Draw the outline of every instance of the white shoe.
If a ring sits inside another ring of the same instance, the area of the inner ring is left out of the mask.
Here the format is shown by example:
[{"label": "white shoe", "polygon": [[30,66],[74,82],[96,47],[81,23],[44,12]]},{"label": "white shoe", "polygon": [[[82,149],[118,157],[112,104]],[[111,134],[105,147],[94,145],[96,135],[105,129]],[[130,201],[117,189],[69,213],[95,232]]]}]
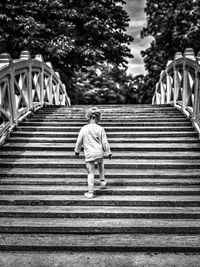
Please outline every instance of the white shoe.
[{"label": "white shoe", "polygon": [[100,187],[102,188],[106,188],[107,182],[106,180],[100,180]]},{"label": "white shoe", "polygon": [[94,194],[91,192],[87,192],[83,194],[85,195],[84,196],[88,198],[94,198]]}]

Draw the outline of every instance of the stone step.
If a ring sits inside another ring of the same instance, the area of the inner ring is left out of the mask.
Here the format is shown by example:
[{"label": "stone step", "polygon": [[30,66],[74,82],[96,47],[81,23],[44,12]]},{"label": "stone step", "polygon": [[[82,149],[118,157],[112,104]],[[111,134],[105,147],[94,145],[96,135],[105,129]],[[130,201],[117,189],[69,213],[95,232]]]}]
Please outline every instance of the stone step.
[{"label": "stone step", "polygon": [[[97,239],[97,235],[71,234],[54,234],[50,233],[46,234],[10,234],[6,233],[6,234],[1,233],[0,236],[1,241],[0,248],[3,251],[40,251],[51,251],[49,252],[61,251],[67,253],[67,251],[75,252],[79,251],[90,252],[90,253],[87,257],[91,258],[91,253],[97,252],[101,252],[101,260],[107,252],[112,252],[112,258],[115,252],[165,252],[174,253],[179,252],[199,252],[200,248],[200,242],[199,244],[200,235],[186,235],[166,234],[168,235],[160,234],[149,235],[143,234],[128,234],[124,233],[120,234],[99,234]],[[191,259],[187,262],[191,263]],[[85,263],[88,264],[88,259]],[[172,257],[171,254],[167,256]],[[108,256],[111,257],[110,253]],[[192,256],[194,259],[195,255]],[[47,258],[45,262],[46,265]]]},{"label": "stone step", "polygon": [[[139,159],[129,160],[124,159],[116,160],[118,159],[110,161],[105,160],[105,165],[106,169],[147,169],[185,169],[200,169],[200,161],[192,159],[182,160],[152,160],[148,159],[148,160]],[[85,161],[77,159],[60,159],[56,161],[55,159],[48,159],[48,161],[44,159],[15,159],[9,158],[11,159],[5,158],[7,159],[0,159],[0,168],[7,168],[11,167],[20,168],[24,167],[25,168],[67,168],[85,168]]]},{"label": "stone step", "polygon": [[[120,115],[120,120],[125,120],[123,121],[129,120],[133,120],[138,119],[143,120],[147,120],[150,118],[154,120],[155,121],[157,121],[157,119],[168,120],[169,118],[172,119],[172,117],[175,121],[177,119],[181,119],[185,118],[184,115],[180,114],[169,114],[165,115],[165,114],[156,115],[152,116],[151,114],[147,115],[135,115],[129,114],[131,115]],[[46,118],[48,122],[49,118],[51,120],[61,120],[73,119],[76,121],[84,121],[85,123],[89,123],[88,122],[85,116],[86,115],[81,116],[71,115],[63,116],[55,115],[47,116],[49,115],[38,116],[35,114],[28,118],[36,119],[34,118],[36,118],[40,120],[44,120],[45,122]],[[110,116],[106,116],[104,119],[108,120],[117,121],[116,115],[111,116],[110,114]]]},{"label": "stone step", "polygon": [[[113,160],[116,159],[200,159],[200,155],[199,151],[172,151],[163,153],[162,151],[152,151],[154,152],[148,151],[118,151],[113,154]],[[61,151],[57,150],[53,151],[48,151],[44,149],[43,151],[29,151],[27,150],[23,151],[13,148],[13,150],[0,150],[0,158],[12,158],[16,161],[16,158],[33,158],[58,159],[62,158],[67,159],[76,159],[75,154],[70,151]],[[84,156],[82,152],[79,157],[79,159],[83,160]]]},{"label": "stone step", "polygon": [[[190,177],[186,178],[170,178],[166,177],[158,178],[130,178],[128,179],[123,177],[119,178],[112,177],[108,178],[107,177],[108,185],[109,187],[116,186],[155,186],[153,187],[160,186],[175,186],[182,187],[199,186],[200,182],[199,178],[194,178]],[[5,178],[1,177],[0,181],[0,185],[35,185],[40,186],[38,185],[46,186],[50,185],[57,186],[55,185],[62,186],[85,186],[87,185],[87,181],[86,177],[78,178],[58,178],[54,177],[50,178],[43,178],[43,176],[36,178],[32,177],[24,178],[25,177],[20,178],[16,177]],[[99,178],[98,180],[96,176],[95,182],[95,186],[99,186]]]},{"label": "stone step", "polygon": [[[100,111],[104,114],[116,112],[121,113],[131,113],[129,112],[136,113],[167,113],[172,112],[181,114],[179,110],[172,107],[168,108],[155,108],[147,107],[149,108],[141,107],[140,108],[130,107],[126,108],[114,107],[113,106],[109,108],[105,107]],[[75,108],[74,109],[72,105],[70,108],[61,108],[57,109],[51,108],[46,107],[36,111],[37,114],[43,113],[47,113],[52,114],[52,113],[67,114],[75,113],[76,114],[85,113],[86,111],[86,107]]]},{"label": "stone step", "polygon": [[[111,121],[105,121],[98,124],[104,127],[109,126],[124,126],[128,127],[137,126],[179,126],[177,125],[184,126],[190,126],[192,125],[190,121],[186,120],[182,120],[178,121],[177,120],[171,121],[138,121],[123,121],[125,120],[119,121],[120,120],[113,121],[113,119],[111,123]],[[64,126],[79,126],[81,127],[88,123],[85,121],[77,121],[73,120],[69,121],[64,120],[59,121],[55,121],[51,119],[48,121],[49,120],[37,119],[30,119],[27,121],[22,122],[21,121],[20,126],[55,126],[59,127]]]},{"label": "stone step", "polygon": [[[167,138],[176,137],[196,137],[197,140],[198,135],[195,131],[175,132],[136,132],[132,131],[134,132],[127,131],[129,132],[118,132],[114,133],[114,132],[107,133],[107,137],[110,139],[111,138],[126,138],[124,137],[131,138],[139,138],[137,137],[146,138],[162,138],[169,137]],[[77,140],[78,133],[68,132],[69,133],[57,132],[47,132],[39,131],[35,132],[25,131],[16,131],[18,132],[13,132],[10,137],[49,137],[54,138],[52,137],[63,138],[76,138]]]},{"label": "stone step", "polygon": [[[101,125],[104,124],[113,124],[118,123],[129,124],[129,122],[132,123],[143,123],[141,124],[150,123],[156,124],[163,123],[173,123],[173,124],[177,122],[177,124],[182,123],[189,123],[191,126],[191,122],[185,117],[178,117],[174,118],[170,117],[166,118],[167,117],[160,117],[155,119],[154,117],[141,118],[139,117],[129,117],[125,120],[119,117],[114,117],[116,118],[103,118],[101,119],[99,124]],[[28,117],[23,121],[19,124],[23,124],[22,125],[27,122],[33,122],[37,123],[42,122],[47,123],[51,122],[56,123],[62,123],[60,124],[67,123],[76,123],[87,124],[88,122],[86,118],[80,120],[72,118],[66,117],[68,118],[54,118],[52,119],[42,118],[35,116],[35,118]]]},{"label": "stone step", "polygon": [[[152,138],[144,137],[134,137],[130,138],[126,137],[121,137],[109,138],[109,143],[117,143],[121,144],[126,143],[173,143],[195,143],[199,144],[200,143],[196,136],[191,137],[181,137],[177,136],[175,137],[164,137],[166,138],[160,137],[150,137]],[[65,144],[71,143],[75,144],[77,139],[78,138],[62,137],[57,137],[59,136],[53,137],[45,137],[47,136],[39,137],[32,136],[30,137],[25,136],[21,137],[17,136],[12,136],[8,138],[7,139],[8,142],[21,143],[54,143],[52,144],[59,143],[67,143]]]},{"label": "stone step", "polygon": [[[119,114],[121,120],[132,119],[130,120],[137,119],[146,119],[150,118],[155,120],[156,122],[157,117],[159,120],[159,118],[164,120],[170,118],[174,118],[175,121],[177,118],[182,119],[180,118],[185,118],[184,115],[180,114],[172,114],[174,113],[169,114],[165,114],[159,113],[161,114],[156,114],[152,115],[151,113],[147,114],[142,114],[144,115],[138,114],[127,114],[121,115]],[[59,119],[68,119],[81,120],[87,122],[87,119],[85,115],[78,115],[80,116],[74,115],[61,115],[57,114],[47,115],[41,115],[37,116],[37,114],[35,114],[28,117],[33,119],[37,117],[37,119],[52,119],[50,120]],[[114,119],[114,121],[117,120],[116,114],[114,115],[104,115],[104,119],[109,120]],[[103,117],[102,118],[103,120]]]},{"label": "stone step", "polygon": [[137,207],[127,207],[92,206],[66,206],[68,207],[62,206],[6,206],[2,205],[0,212],[0,217],[29,218],[121,218],[128,219],[132,218],[163,219],[182,219],[200,219],[200,207]]},{"label": "stone step", "polygon": [[[118,132],[123,131],[128,132],[126,131],[143,132],[149,132],[147,131],[154,132],[160,132],[158,131],[165,132],[169,132],[190,131],[194,132],[194,128],[191,126],[178,126],[174,127],[170,126],[166,127],[162,126],[153,127],[149,126],[138,127],[136,126],[130,127],[122,126],[118,127],[114,126],[107,126],[109,127],[104,127],[105,131],[108,132]],[[79,126],[69,127],[68,126],[62,127],[50,126],[52,127],[44,126],[36,126],[38,127],[30,126],[18,126],[16,129],[16,130],[21,131],[34,131],[61,132],[79,132],[80,128]]]},{"label": "stone step", "polygon": [[[123,113],[168,113],[172,112],[181,114],[179,113],[181,112],[177,109],[173,107],[169,108],[168,107],[166,108],[156,107],[158,108],[152,107],[154,108],[150,107],[146,108],[142,106],[138,108],[134,106],[125,107],[125,108],[119,106],[117,107],[111,106],[113,107],[104,107],[106,106],[99,107],[100,110],[102,114],[106,114],[110,113],[112,114],[116,112],[120,114]],[[71,108],[62,107],[64,108],[55,109],[51,107],[47,108],[49,107],[42,108],[36,111],[36,113],[48,113],[53,114],[57,113],[62,114],[70,113],[81,114],[85,114],[87,109],[90,107],[88,106],[83,106],[74,108],[74,106],[69,107]]]},{"label": "stone step", "polygon": [[[111,143],[110,146],[114,155],[115,150],[116,151],[129,151],[133,152],[138,151],[163,151],[161,152],[170,151],[200,151],[200,142],[192,144],[188,143],[170,143],[165,143],[159,142],[161,143],[137,143],[133,144],[129,143],[130,144]],[[74,152],[75,143],[23,143],[6,142],[1,148],[1,150],[7,150],[11,149],[12,150],[14,149],[24,151],[24,150],[28,151],[33,150],[40,150],[44,151],[45,149],[48,151],[56,150],[57,151],[70,151]]]},{"label": "stone step", "polygon": [[66,208],[69,206],[122,206],[151,206],[184,207],[200,207],[200,199],[199,195],[192,196],[190,195],[169,195],[151,195],[131,195],[127,196],[121,195],[102,195],[92,199],[87,199],[82,195],[53,195],[47,194],[49,195],[0,195],[0,205],[27,205],[36,206],[40,205],[49,206],[66,206]]},{"label": "stone step", "polygon": [[[152,195],[161,195],[165,196],[182,195],[200,196],[200,189],[196,188],[193,186],[187,187],[189,188],[177,186],[145,186],[146,185],[138,186],[112,186],[108,185],[105,189],[101,190],[99,186],[95,188],[94,192],[96,196],[104,196],[109,195],[118,196],[122,195],[123,196],[135,195],[133,196],[147,195],[151,196]],[[72,185],[74,186],[64,185],[61,186],[57,185],[45,185],[41,186],[33,185],[1,185],[0,191],[0,195],[59,195],[82,195],[88,190],[87,186],[82,186]]]},{"label": "stone step", "polygon": [[199,251],[200,223],[200,143],[190,121],[176,109],[165,105],[160,107],[148,105],[140,106],[124,105],[99,106],[103,113],[101,124],[105,129],[113,152],[113,161],[105,159],[107,186],[104,190],[100,188],[98,170],[95,170],[95,199],[87,199],[83,195],[87,190],[87,174],[83,152],[79,158],[74,157],[74,147],[78,132],[81,126],[88,123],[85,117],[85,111],[88,106],[84,106],[44,108],[28,118],[18,126],[5,145],[0,149],[0,250],[36,250],[51,249],[76,251],[81,250],[96,251],[100,250],[125,251],[143,250],[184,251]]},{"label": "stone step", "polygon": [[[171,169],[165,168],[159,169],[135,169],[135,170],[127,168],[122,170],[121,168],[114,168],[112,169],[106,169],[106,177],[110,179],[119,179],[117,178],[124,179],[122,178],[129,179],[137,179],[148,178],[169,179],[176,178],[174,179],[196,178],[200,178],[200,173],[199,169],[194,169],[196,168],[191,169],[185,168],[184,171],[180,168],[181,169]],[[0,168],[0,178],[2,179],[10,177],[21,177],[21,179],[26,178],[38,178],[43,177],[43,179],[48,178],[74,178],[78,179],[87,177],[87,173],[86,168],[57,168],[59,169],[53,168],[22,168],[16,167],[18,168]],[[96,172],[96,177],[98,177],[97,174]]]},{"label": "stone step", "polygon": [[120,234],[118,233],[125,234],[123,233],[132,234],[176,234],[200,234],[200,219],[145,219],[130,219],[125,220],[108,218],[106,220],[101,218],[79,218],[78,220],[75,218],[51,218],[51,220],[48,218],[7,218],[0,217],[0,232],[3,233],[52,233],[52,232],[57,233],[70,234],[74,233],[81,234]]},{"label": "stone step", "polygon": [[[179,116],[184,115],[177,110],[126,110],[119,110],[116,109],[112,110],[102,111],[102,118],[109,116],[113,117],[117,115],[124,116],[131,116],[129,115],[136,116],[149,116],[170,115],[172,115],[170,114]],[[35,116],[37,115],[38,117],[43,116],[71,116],[82,117],[86,117],[86,113],[85,110],[75,111],[72,110],[71,112],[70,110],[63,112],[65,111],[55,111],[51,112],[42,110],[44,111],[39,111],[35,113],[30,115],[31,116]]]}]

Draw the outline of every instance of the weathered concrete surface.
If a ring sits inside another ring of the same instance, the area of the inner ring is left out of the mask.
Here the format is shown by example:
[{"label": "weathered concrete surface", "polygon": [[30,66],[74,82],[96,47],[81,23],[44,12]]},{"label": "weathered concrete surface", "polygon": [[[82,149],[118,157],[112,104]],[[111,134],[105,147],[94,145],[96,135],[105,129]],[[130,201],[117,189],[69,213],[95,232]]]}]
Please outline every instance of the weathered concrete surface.
[{"label": "weathered concrete surface", "polygon": [[86,253],[64,252],[60,253],[54,252],[50,253],[46,252],[13,252],[11,253],[7,252],[3,253],[3,251],[0,255],[0,267],[189,267],[196,267],[200,266],[200,254],[186,254],[180,253],[176,254],[172,253],[164,253],[166,254],[158,253],[107,253],[99,252],[95,253],[90,252]]}]

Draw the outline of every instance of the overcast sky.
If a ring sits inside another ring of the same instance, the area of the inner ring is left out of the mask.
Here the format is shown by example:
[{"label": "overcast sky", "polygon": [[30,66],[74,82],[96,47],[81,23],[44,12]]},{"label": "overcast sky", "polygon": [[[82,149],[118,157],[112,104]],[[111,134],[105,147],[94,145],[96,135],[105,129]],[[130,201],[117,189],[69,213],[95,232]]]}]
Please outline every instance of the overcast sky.
[{"label": "overcast sky", "polygon": [[134,37],[134,41],[131,45],[131,51],[134,56],[134,58],[130,60],[129,61],[128,69],[128,73],[130,73],[134,76],[140,74],[144,74],[145,72],[144,67],[143,60],[140,54],[140,51],[145,49],[149,46],[151,39],[152,38],[147,38],[141,39],[140,37],[140,33],[141,29],[145,26],[146,22],[146,19],[144,11],[145,4],[145,0],[126,0],[127,4],[124,6],[129,15],[131,20],[129,25],[128,32],[128,33]]}]

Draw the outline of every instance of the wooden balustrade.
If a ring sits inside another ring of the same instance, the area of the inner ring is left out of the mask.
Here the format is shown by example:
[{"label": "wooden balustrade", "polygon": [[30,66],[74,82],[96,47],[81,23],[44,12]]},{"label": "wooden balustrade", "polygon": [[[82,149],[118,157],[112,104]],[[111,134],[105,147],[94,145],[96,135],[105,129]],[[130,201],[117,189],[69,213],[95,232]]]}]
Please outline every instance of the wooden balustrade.
[{"label": "wooden balustrade", "polygon": [[51,63],[44,63],[42,55],[36,55],[34,59],[32,59],[28,51],[22,51],[19,59],[13,60],[11,59],[10,55],[5,53],[0,55],[0,139],[0,143],[3,143],[6,137],[19,122],[19,121],[32,112],[45,105],[70,105],[70,100],[67,94],[65,86],[61,81],[58,73],[53,70]]},{"label": "wooden balustrade", "polygon": [[200,51],[196,57],[192,48],[186,48],[183,55],[179,52],[176,53],[173,61],[168,61],[166,69],[161,72],[159,80],[156,86],[155,92],[152,100],[152,104],[171,104],[182,111],[184,114],[192,120],[194,126],[200,135]]}]

